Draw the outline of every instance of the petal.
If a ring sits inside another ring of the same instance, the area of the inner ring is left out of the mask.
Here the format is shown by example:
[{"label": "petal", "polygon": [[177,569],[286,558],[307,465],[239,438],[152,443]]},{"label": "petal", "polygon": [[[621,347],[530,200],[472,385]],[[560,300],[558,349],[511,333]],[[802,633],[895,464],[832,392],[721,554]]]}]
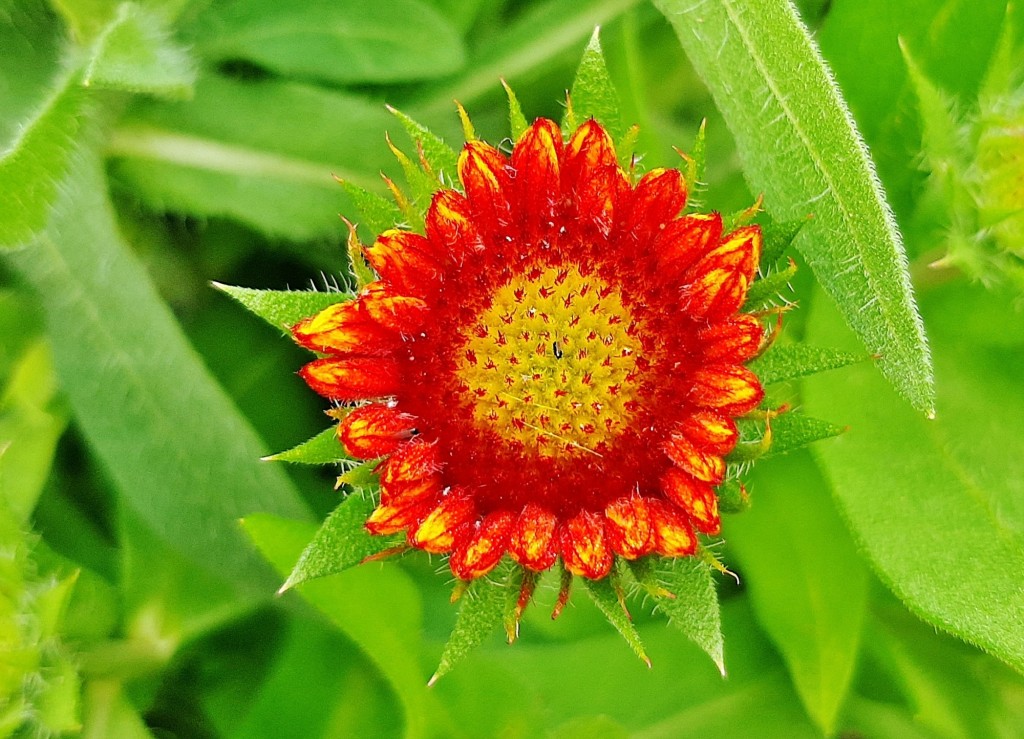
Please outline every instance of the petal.
[{"label": "petal", "polygon": [[704,348],[704,361],[710,363],[728,363],[739,364],[751,359],[760,349],[763,341],[764,331],[762,324],[757,318],[749,314],[739,314],[727,320],[711,325],[698,332],[698,340]]},{"label": "petal", "polygon": [[509,174],[510,164],[506,156],[493,147],[478,141],[471,141],[465,145],[458,161],[459,176],[476,221],[483,232],[488,233],[493,237],[505,236],[509,231],[512,223],[512,214],[509,198],[511,180]]},{"label": "petal", "polygon": [[701,532],[709,534],[717,534],[720,529],[720,521],[718,510],[717,497],[712,486],[695,479],[683,472],[670,467],[661,479],[661,487],[667,499],[683,511]]},{"label": "petal", "polygon": [[456,545],[449,560],[450,567],[454,575],[463,580],[471,580],[485,575],[497,565],[508,548],[510,534],[516,518],[508,511],[488,514],[474,531],[462,542]]},{"label": "petal", "polygon": [[748,288],[756,273],[761,249],[761,232],[759,227],[752,226],[739,229],[726,237],[721,245],[713,249],[697,262],[687,273],[687,286],[684,293],[684,309],[695,317],[718,320],[737,312],[745,300]]},{"label": "petal", "polygon": [[532,503],[525,506],[512,528],[509,544],[509,550],[514,560],[525,567],[535,571],[547,570],[553,565],[557,557],[555,534],[558,520],[554,514]]},{"label": "petal", "polygon": [[359,299],[332,305],[315,315],[300,321],[291,328],[292,336],[298,344],[312,351],[328,354],[358,354],[364,356],[382,356],[390,353],[400,344],[400,338],[368,318]]},{"label": "petal", "polygon": [[413,526],[429,512],[434,503],[434,498],[421,497],[416,499],[402,500],[391,503],[382,503],[373,512],[364,525],[367,531],[374,535],[384,535],[393,534],[407,529]]},{"label": "petal", "polygon": [[370,404],[352,410],[339,424],[337,434],[339,440],[349,454],[359,459],[374,459],[394,453],[414,432],[416,420],[413,416],[401,412],[394,408],[378,404]]},{"label": "petal", "polygon": [[590,120],[580,126],[569,140],[564,149],[562,172],[562,189],[570,203],[569,218],[575,222],[584,238],[588,237],[587,230],[592,229],[602,236],[608,236],[613,228],[615,211],[618,204],[629,192],[628,182],[617,162],[612,142],[606,131],[594,121]]},{"label": "petal", "polygon": [[511,162],[516,175],[514,185],[517,206],[522,218],[523,238],[531,243],[536,243],[555,227],[555,214],[561,200],[559,159],[561,155],[562,137],[560,127],[551,120],[540,118],[522,134],[513,151]]},{"label": "petal", "polygon": [[691,525],[686,516],[669,504],[658,500],[651,500],[650,505],[656,542],[656,551],[665,556],[673,557],[690,556],[696,553],[697,546],[697,540]]},{"label": "petal", "polygon": [[642,245],[646,245],[650,238],[662,231],[670,221],[676,217],[685,204],[687,196],[686,185],[680,172],[675,169],[658,168],[647,172],[637,184],[633,194],[628,215],[620,226],[622,235],[630,237]]},{"label": "petal", "polygon": [[381,465],[379,477],[382,489],[386,495],[401,490],[402,486],[420,482],[435,475],[442,468],[436,443],[426,443],[419,440],[403,445]]},{"label": "petal", "polygon": [[410,544],[429,552],[440,553],[451,551],[457,533],[460,528],[476,519],[477,514],[474,502],[462,489],[453,488],[423,520],[414,530],[410,530],[408,538]]},{"label": "petal", "polygon": [[405,295],[394,294],[387,287],[364,292],[359,301],[360,305],[366,316],[370,321],[399,334],[411,334],[421,327],[425,319],[428,307],[426,302],[422,299]]},{"label": "petal", "polygon": [[311,388],[318,393],[330,399],[344,401],[353,401],[380,398],[393,395],[402,388],[401,374],[398,365],[393,359],[377,357],[321,358],[304,366],[299,373]]},{"label": "petal", "polygon": [[695,446],[710,454],[719,455],[725,455],[732,451],[739,438],[738,430],[733,420],[709,409],[696,412],[681,423],[679,427],[682,434]]},{"label": "petal", "polygon": [[473,221],[471,208],[466,198],[455,190],[445,189],[435,193],[425,219],[425,228],[427,237],[435,247],[445,250],[453,262],[459,265],[463,264],[468,257],[483,251],[484,245],[480,234]]},{"label": "petal", "polygon": [[652,247],[655,254],[659,271],[663,271],[668,279],[675,280],[709,251],[713,246],[717,246],[721,237],[723,225],[721,215],[716,212],[708,214],[690,214],[669,223],[656,238]]},{"label": "petal", "polygon": [[618,499],[605,508],[606,528],[609,544],[614,551],[628,559],[634,559],[648,554],[655,548],[655,540],[650,509],[647,500],[642,497],[632,496]]},{"label": "petal", "polygon": [[745,414],[757,407],[765,395],[757,376],[747,368],[736,365],[713,365],[696,370],[691,377],[692,385],[687,398],[696,405],[705,408],[716,409],[722,414],[735,417]]},{"label": "petal", "polygon": [[664,450],[675,465],[699,480],[714,484],[719,484],[724,480],[725,470],[725,463],[721,456],[713,454],[699,447],[681,433],[672,433],[664,445]]},{"label": "petal", "polygon": [[571,573],[592,579],[600,579],[609,574],[613,561],[613,552],[609,546],[605,530],[605,520],[603,515],[590,511],[583,511],[567,522],[561,536],[561,553],[566,569]]},{"label": "petal", "polygon": [[394,287],[397,293],[430,298],[436,291],[442,278],[442,263],[433,252],[437,249],[426,237],[412,232],[391,229],[381,234],[373,244],[364,250],[367,260],[385,282]]}]

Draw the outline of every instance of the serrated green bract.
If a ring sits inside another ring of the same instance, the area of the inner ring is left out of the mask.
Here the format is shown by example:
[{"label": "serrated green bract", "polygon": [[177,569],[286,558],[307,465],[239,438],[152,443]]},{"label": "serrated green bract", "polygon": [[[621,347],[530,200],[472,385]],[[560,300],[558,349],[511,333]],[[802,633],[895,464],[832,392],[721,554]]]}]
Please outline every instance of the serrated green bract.
[{"label": "serrated green bract", "polygon": [[812,417],[798,411],[791,411],[774,418],[771,422],[772,434],[772,444],[764,457],[769,457],[791,451],[811,444],[815,442],[835,437],[844,433],[846,429],[829,422]]},{"label": "serrated green bract", "polygon": [[806,217],[782,221],[778,221],[769,217],[766,224],[762,225],[763,241],[761,260],[761,266],[770,266],[779,261],[800,232],[808,223],[811,219]]},{"label": "serrated green bract", "polygon": [[581,579],[588,594],[600,610],[619,633],[638,657],[650,666],[650,661],[645,652],[642,642],[629,614],[625,609],[624,603],[620,599],[623,595],[617,581],[617,573],[613,572],[610,576],[599,580]]},{"label": "serrated green bract", "polygon": [[367,558],[380,553],[405,541],[403,536],[373,536],[366,530],[364,524],[376,505],[374,498],[368,490],[356,489],[330,514],[305,548],[281,589],[281,593],[306,581],[336,574],[359,564]]},{"label": "serrated green bract", "polygon": [[795,262],[791,261],[786,267],[770,273],[752,283],[748,291],[742,312],[755,312],[773,305],[790,303],[786,295],[793,293],[790,283],[798,271]]},{"label": "serrated green bract", "polygon": [[267,461],[281,461],[293,463],[312,465],[328,465],[351,460],[351,457],[347,454],[337,438],[337,427],[332,426],[303,443],[291,449],[263,458]]},{"label": "serrated green bract", "polygon": [[[506,564],[500,566],[492,575],[474,580],[461,598],[461,604],[454,629],[443,651],[438,667],[430,680],[431,685],[447,673],[459,662],[497,630],[501,628],[504,621],[507,603],[506,589],[512,568]],[[492,583],[489,579],[497,581]]]},{"label": "serrated green bract", "polygon": [[351,300],[354,296],[347,293],[333,292],[264,290],[226,285],[214,282],[213,286],[231,297],[247,309],[276,328],[286,330],[291,326],[303,319],[313,315],[336,303]]},{"label": "serrated green bract", "polygon": [[570,132],[587,120],[592,118],[600,122],[611,136],[613,141],[618,142],[623,138],[625,131],[622,121],[618,96],[610,78],[601,48],[598,30],[595,30],[585,50],[574,79],[569,98],[567,111],[563,126]]},{"label": "serrated green bract", "polygon": [[457,182],[457,175],[458,153],[441,138],[419,123],[397,109],[388,108],[400,121],[410,137],[416,145],[427,165],[438,180],[435,184],[435,190],[443,184],[450,185]]},{"label": "serrated green bract", "polygon": [[665,613],[672,625],[681,631],[710,657],[724,677],[725,672],[720,607],[716,590],[709,566],[699,557],[684,557],[680,558],[653,558],[633,568],[639,582],[655,600],[657,607]]},{"label": "serrated green bract", "polygon": [[375,236],[395,226],[401,221],[402,217],[400,210],[394,202],[345,180],[340,180],[339,183],[352,202],[358,214],[361,223]]},{"label": "serrated green bract", "polygon": [[868,154],[847,107],[814,42],[790,3],[757,0],[741,3],[731,0],[695,4],[686,0],[655,0],[655,5],[667,16],[694,66],[710,90],[734,136],[752,191],[762,192],[770,208],[784,220],[815,215],[794,243],[869,351],[883,356],[878,366],[894,386],[918,410],[930,414],[934,409],[934,387],[928,346],[911,287],[901,238]]},{"label": "serrated green bract", "polygon": [[829,370],[840,368],[866,359],[865,357],[834,349],[801,344],[789,344],[775,347],[750,363],[749,367],[758,377],[763,385],[768,385]]},{"label": "serrated green bract", "polygon": [[509,124],[512,141],[517,141],[525,130],[529,127],[523,112],[519,101],[513,89],[503,79],[502,83],[508,99],[509,115]]},{"label": "serrated green bract", "polygon": [[0,201],[0,248],[21,246],[30,241],[35,233],[43,229],[58,191],[59,182],[67,171],[76,143],[85,97],[72,77],[68,76],[58,84],[51,96],[35,116],[22,127],[21,132],[0,159],[0,192],[4,193]]},{"label": "serrated green bract", "polygon": [[114,18],[96,39],[82,78],[82,84],[87,87],[101,88],[179,98],[191,95],[196,76],[195,64],[184,47],[173,40],[162,19],[151,10],[130,2],[120,5]]}]

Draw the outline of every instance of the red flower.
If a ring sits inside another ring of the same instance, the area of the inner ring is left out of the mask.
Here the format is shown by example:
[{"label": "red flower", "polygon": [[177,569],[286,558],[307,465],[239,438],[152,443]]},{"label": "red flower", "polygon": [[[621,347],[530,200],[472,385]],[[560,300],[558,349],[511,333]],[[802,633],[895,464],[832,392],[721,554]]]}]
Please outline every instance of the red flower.
[{"label": "red flower", "polygon": [[521,136],[510,157],[477,140],[466,144],[458,164],[463,191],[438,190],[426,215],[426,234],[387,230],[365,253],[379,277],[352,302],[334,306],[292,328],[297,342],[325,356],[305,366],[301,374],[316,391],[333,400],[363,403],[341,421],[337,435],[349,453],[360,459],[380,459],[381,501],[365,525],[376,534],[406,532],[410,545],[450,556],[451,571],[466,581],[487,573],[506,554],[530,570],[545,570],[560,558],[569,572],[590,578],[606,577],[616,556],[633,559],[653,553],[675,557],[696,552],[696,531],[715,535],[720,527],[714,487],[724,481],[726,456],[739,439],[733,419],[752,411],[764,397],[759,380],[743,365],[759,350],[764,336],[757,318],[739,312],[758,265],[762,236],[756,226],[724,234],[718,213],[679,216],[687,198],[679,171],[655,169],[631,185],[602,126],[589,120],[564,141],[556,123],[540,119]]}]

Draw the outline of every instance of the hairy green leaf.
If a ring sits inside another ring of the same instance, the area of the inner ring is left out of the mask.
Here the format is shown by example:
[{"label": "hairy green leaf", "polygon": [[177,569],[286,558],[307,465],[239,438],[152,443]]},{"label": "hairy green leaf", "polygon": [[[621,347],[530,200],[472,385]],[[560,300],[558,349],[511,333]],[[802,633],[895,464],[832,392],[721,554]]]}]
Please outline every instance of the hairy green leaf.
[{"label": "hairy green leaf", "polygon": [[499,583],[488,582],[488,578],[476,578],[462,596],[462,602],[453,632],[446,644],[436,671],[429,681],[431,685],[447,673],[460,661],[502,627],[506,608],[506,590],[505,585],[509,575],[506,567],[501,567],[496,574],[490,577],[501,578]]},{"label": "hairy green leaf", "polygon": [[231,297],[247,309],[273,326],[284,331],[301,320],[316,314],[330,306],[340,302],[351,300],[354,296],[348,293],[308,291],[287,291],[265,290],[233,286],[215,282],[213,286]]},{"label": "hairy green leaf", "polygon": [[282,468],[257,461],[266,451],[246,420],[241,416],[186,341],[167,306],[159,298],[141,266],[118,235],[111,206],[106,199],[99,157],[82,155],[62,187],[50,225],[31,250],[12,253],[8,262],[33,289],[44,309],[58,376],[81,432],[105,468],[125,504],[134,509],[164,543],[223,582],[249,593],[267,586],[267,573],[247,548],[234,522],[242,515],[258,509],[302,516],[306,509]]},{"label": "hairy green leaf", "polygon": [[734,136],[752,189],[763,193],[771,210],[784,220],[815,216],[794,242],[868,350],[882,356],[878,367],[916,409],[930,414],[934,409],[934,391],[928,347],[912,293],[901,239],[868,154],[839,91],[812,40],[790,4],[759,0],[742,3],[732,0],[694,4],[685,0],[654,0],[674,27],[686,52],[711,91]]},{"label": "hairy green leaf", "polygon": [[725,520],[725,533],[729,546],[739,559],[739,570],[749,590],[757,617],[784,657],[807,711],[825,735],[832,735],[853,675],[867,605],[868,573],[828,494],[828,487],[807,452],[756,465],[751,481],[753,502],[748,513]]},{"label": "hairy green leaf", "polygon": [[155,211],[231,218],[270,235],[301,241],[328,238],[342,240],[348,231],[338,214],[348,206],[332,175],[364,188],[381,188],[379,171],[394,164],[382,134],[390,118],[384,109],[352,94],[273,79],[244,81],[205,72],[197,81],[194,98],[188,102],[138,98],[109,137],[108,147],[114,184]]},{"label": "hairy green leaf", "polygon": [[448,143],[419,123],[397,109],[388,108],[397,117],[418,149],[438,180],[434,187],[436,190],[442,183],[449,185],[458,181],[457,167],[459,154]]},{"label": "hairy green leaf", "polygon": [[73,75],[65,75],[47,101],[21,128],[20,132],[7,150],[0,154],[0,192],[4,193],[0,201],[0,248],[21,246],[32,240],[33,236],[44,228],[58,194],[59,183],[68,170],[72,158],[84,105],[84,93],[78,88]]},{"label": "hairy green leaf", "polygon": [[301,3],[281,3],[270,0],[239,0],[228,5],[212,5],[189,30],[191,37],[206,57],[216,60],[244,59],[285,76],[313,78],[339,84],[404,82],[435,78],[458,71],[465,62],[463,39],[447,20],[431,7],[417,0],[390,0],[386,3],[368,3],[361,0],[313,0]]},{"label": "hairy green leaf", "polygon": [[617,93],[611,81],[601,48],[598,29],[595,29],[584,52],[573,82],[563,127],[570,131],[588,119],[593,118],[603,125],[614,141],[619,142],[624,134],[624,130]]},{"label": "hairy green leaf", "polygon": [[393,228],[402,221],[401,211],[395,203],[377,194],[368,191],[343,179],[340,183],[343,190],[352,202],[362,224],[375,236],[389,229]]},{"label": "hairy green leaf", "polygon": [[843,351],[804,344],[791,344],[773,347],[762,356],[750,363],[749,367],[758,377],[763,385],[767,385],[846,366],[863,360],[865,358]]},{"label": "hairy green leaf", "polygon": [[651,663],[645,652],[643,644],[632,621],[632,617],[625,609],[624,602],[620,600],[621,593],[612,582],[613,575],[599,580],[593,580],[582,578],[585,589],[590,597],[612,625],[620,634],[637,656],[650,667]]},{"label": "hairy green leaf", "polygon": [[662,590],[661,594],[655,593],[655,598],[659,609],[664,612],[672,625],[681,631],[710,657],[722,675],[726,674],[724,658],[720,607],[716,590],[709,566],[698,557],[681,558],[659,558],[649,576],[651,585]]},{"label": "hairy green leaf", "polygon": [[[850,526],[885,581],[909,607],[935,625],[977,644],[1024,672],[1024,636],[1019,617],[1024,610],[1024,438],[1013,432],[1024,413],[1019,367],[1024,366],[1024,342],[1000,336],[993,343],[982,334],[965,333],[964,326],[974,326],[981,317],[998,325],[1019,322],[1019,315],[994,295],[978,295],[979,288],[952,285],[931,294],[923,306],[935,336],[937,372],[942,381],[936,421],[925,420],[898,402],[869,363],[851,367],[840,378],[826,374],[805,379],[805,401],[809,412],[850,423],[850,430],[837,442],[815,447]],[[837,337],[841,327],[835,315],[816,301],[809,325],[809,337]]]},{"label": "hairy green leaf", "polygon": [[404,542],[404,536],[373,536],[363,526],[376,505],[373,496],[366,489],[355,489],[329,516],[305,548],[279,592],[283,592],[307,581],[339,573],[361,563],[367,558]]},{"label": "hairy green leaf", "polygon": [[814,418],[798,411],[790,411],[772,419],[771,424],[773,437],[771,446],[765,457],[783,454],[819,441],[835,437],[844,433],[846,429],[829,422]]},{"label": "hairy green leaf", "polygon": [[82,84],[87,87],[103,88],[177,98],[190,96],[196,76],[195,66],[187,51],[173,39],[160,16],[136,3],[127,2],[120,5],[113,20],[101,31],[94,44],[82,78]]},{"label": "hairy green leaf", "polygon": [[281,461],[293,463],[312,465],[327,465],[351,460],[339,442],[337,436],[337,426],[332,426],[303,443],[290,449],[265,457],[264,461]]},{"label": "hairy green leaf", "polygon": [[509,111],[509,128],[512,140],[516,142],[528,127],[528,124],[522,110],[521,105],[512,87],[503,80],[502,83],[507,95]]},{"label": "hairy green leaf", "polygon": [[786,294],[792,294],[791,281],[797,272],[796,264],[791,259],[789,265],[755,281],[749,288],[743,308],[743,312],[754,312],[779,303],[787,304]]}]

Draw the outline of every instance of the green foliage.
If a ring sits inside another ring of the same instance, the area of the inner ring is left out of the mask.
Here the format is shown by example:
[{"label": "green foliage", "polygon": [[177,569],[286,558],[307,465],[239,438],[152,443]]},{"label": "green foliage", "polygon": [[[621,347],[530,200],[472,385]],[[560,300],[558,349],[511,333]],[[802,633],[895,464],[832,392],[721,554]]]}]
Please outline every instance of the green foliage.
[{"label": "green foliage", "polygon": [[300,464],[319,465],[334,464],[351,460],[337,438],[337,426],[332,426],[316,435],[307,441],[290,449],[265,457],[265,461],[281,461]]},{"label": "green foliage", "polygon": [[583,579],[583,584],[588,594],[607,619],[615,628],[638,657],[650,667],[651,662],[647,656],[641,640],[632,621],[632,617],[626,609],[624,593],[616,575],[599,580],[593,580]]},{"label": "green foliage", "polygon": [[563,128],[571,131],[588,119],[593,118],[601,122],[615,141],[619,141],[624,135],[624,131],[617,94],[609,75],[601,48],[598,31],[595,30],[580,62],[569,96],[567,109]]},{"label": "green foliage", "polygon": [[304,318],[314,315],[336,303],[353,299],[352,294],[337,292],[300,291],[284,291],[262,290],[220,284],[215,282],[213,286],[230,296],[250,311],[278,329],[286,330]]},{"label": "green foliage", "polygon": [[437,668],[430,680],[430,686],[449,672],[458,663],[502,626],[506,609],[507,591],[504,586],[510,577],[509,567],[504,567],[491,576],[496,582],[491,582],[489,578],[479,578],[473,582],[462,596],[458,616],[453,630],[446,644]]},{"label": "green foliage", "polygon": [[364,489],[354,489],[327,519],[303,551],[301,556],[282,587],[281,593],[306,581],[335,574],[361,563],[368,558],[394,546],[403,544],[403,537],[372,536],[364,529],[364,523],[376,505],[375,497]]},{"label": "green foliage", "polygon": [[765,386],[772,384],[843,367],[858,362],[863,361],[863,357],[847,352],[800,343],[775,346],[763,355],[750,363],[750,367],[757,375]]},{"label": "green foliage", "polygon": [[732,1],[696,5],[678,0],[654,0],[676,30],[682,45],[711,91],[736,140],[752,188],[763,193],[772,211],[784,220],[815,215],[795,243],[814,272],[870,352],[882,355],[878,366],[915,408],[930,414],[934,408],[934,390],[927,344],[912,294],[901,238],[866,150],[833,79],[814,44],[790,5],[764,1],[740,5]]},{"label": "green foliage", "polygon": [[[1018,417],[1024,410],[1018,388],[1023,345],[1019,340],[1003,347],[964,339],[959,325],[971,321],[969,289],[953,285],[923,304],[935,335],[936,365],[943,384],[936,420],[928,421],[902,407],[869,364],[848,368],[840,379],[828,374],[806,380],[806,405],[810,412],[850,423],[851,429],[840,442],[817,447],[825,477],[832,483],[844,514],[875,567],[900,598],[929,621],[993,653],[1024,671],[1024,638],[1017,616],[1024,605],[1024,502],[1022,438],[999,420]],[[812,311],[811,336],[837,336],[836,317],[819,305]],[[994,313],[1000,322],[1011,323],[1020,317],[1008,306]]]}]

